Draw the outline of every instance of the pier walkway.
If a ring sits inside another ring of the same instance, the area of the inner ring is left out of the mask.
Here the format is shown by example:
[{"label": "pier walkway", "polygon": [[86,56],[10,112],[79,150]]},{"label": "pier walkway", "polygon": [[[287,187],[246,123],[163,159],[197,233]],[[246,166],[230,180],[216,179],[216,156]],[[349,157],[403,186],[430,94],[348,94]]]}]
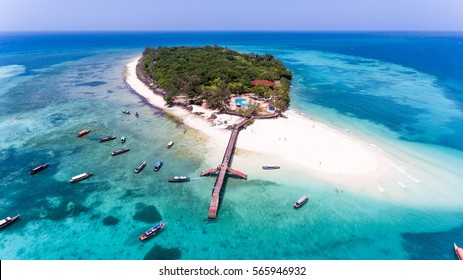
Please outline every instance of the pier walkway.
[{"label": "pier walkway", "polygon": [[212,194],[208,217],[212,219],[216,219],[219,206],[222,193],[222,188],[226,178],[228,172],[243,179],[247,179],[247,175],[237,170],[235,170],[230,167],[232,158],[236,144],[237,138],[240,131],[247,122],[248,118],[243,121],[235,126],[232,132],[221,164],[217,168],[208,170],[202,173],[201,172],[201,176],[212,175],[212,174],[217,175],[216,181],[212,190]]}]

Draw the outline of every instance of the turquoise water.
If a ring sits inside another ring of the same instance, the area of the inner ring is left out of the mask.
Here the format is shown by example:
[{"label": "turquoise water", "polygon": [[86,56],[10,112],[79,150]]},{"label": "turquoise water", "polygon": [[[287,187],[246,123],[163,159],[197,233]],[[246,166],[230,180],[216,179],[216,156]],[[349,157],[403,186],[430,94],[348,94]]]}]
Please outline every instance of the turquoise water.
[{"label": "turquoise water", "polygon": [[236,98],[235,101],[235,103],[243,107],[248,108],[252,107],[252,105],[245,103],[247,99],[245,98]]},{"label": "turquoise water", "polygon": [[[463,39],[459,35],[311,33],[175,33],[0,34],[0,130],[5,137],[0,138],[0,213],[1,217],[21,214],[20,220],[0,232],[0,259],[358,259],[455,259],[452,242],[463,243],[463,204],[457,202],[462,196],[462,145]],[[240,51],[271,52],[294,72],[291,108],[376,145],[405,162],[403,166],[390,165],[399,170],[406,188],[391,183],[388,174],[373,179],[372,187],[379,183],[386,191],[372,196],[346,185],[368,188],[363,181],[344,177],[322,178],[312,171],[298,169],[281,159],[252,154],[238,149],[232,167],[249,174],[249,180],[228,179],[218,219],[213,221],[207,219],[211,190],[215,179],[199,177],[200,172],[216,166],[220,161],[225,145],[215,147],[197,132],[167,118],[160,109],[150,106],[124,83],[125,66],[148,45],[201,45],[205,44],[225,45]],[[169,225],[157,236],[140,243],[137,236],[161,220]],[[68,183],[71,177],[87,171],[95,172],[92,177],[74,184]],[[298,210],[293,210],[292,204],[306,192],[310,195],[309,202]],[[127,136],[124,145],[118,140],[98,144],[98,139],[106,135]],[[169,184],[166,179],[178,175],[191,177],[190,183]],[[30,168],[48,162],[50,167],[35,175],[28,175]],[[261,165],[277,161],[282,170],[261,171]],[[112,158],[111,151],[123,147],[131,148],[129,152]],[[145,159],[148,165],[138,175],[132,171]],[[157,173],[153,172],[155,161],[164,160],[164,165]],[[87,136],[78,139],[75,134],[84,129],[92,130]],[[123,109],[140,113],[139,118],[121,113]],[[176,143],[170,150],[164,147],[171,139]]]}]

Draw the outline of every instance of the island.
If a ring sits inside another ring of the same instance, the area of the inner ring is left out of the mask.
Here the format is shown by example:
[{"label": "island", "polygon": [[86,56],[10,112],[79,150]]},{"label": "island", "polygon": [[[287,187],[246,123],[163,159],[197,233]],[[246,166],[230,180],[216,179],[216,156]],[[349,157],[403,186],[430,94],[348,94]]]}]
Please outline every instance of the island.
[{"label": "island", "polygon": [[[169,92],[169,88],[151,76],[144,74],[145,68],[144,56],[140,55],[128,62],[125,80],[128,86],[147,103],[163,110],[167,116],[199,132],[208,138],[206,150],[216,153],[222,153],[224,148],[228,145],[230,138],[230,131],[244,121],[248,120],[246,128],[239,133],[239,140],[236,144],[237,149],[248,151],[246,161],[250,162],[262,157],[265,164],[276,163],[283,166],[281,170],[292,169],[300,170],[328,180],[338,176],[364,176],[369,177],[377,170],[382,157],[375,148],[368,143],[347,132],[336,129],[293,110],[289,103],[289,95],[284,106],[272,103],[283,112],[285,117],[262,119],[252,122],[254,119],[244,115],[234,114],[233,109],[237,111],[245,110],[247,102],[240,100],[233,102],[241,95],[238,91],[226,95],[225,102],[217,102],[232,107],[233,103],[241,105],[228,111],[222,107],[218,109],[211,109],[211,103],[207,104],[208,97],[199,91],[192,91],[193,86],[179,87],[178,91]],[[265,76],[248,76],[241,92],[261,88],[260,84],[264,80],[274,82],[280,79],[280,84],[284,77],[288,82],[288,87],[292,77],[290,72],[281,71],[284,75],[271,77]],[[251,58],[246,64],[252,64],[252,57],[258,57],[264,61],[269,55],[258,56],[254,54],[242,55],[230,50],[238,57],[229,57],[230,61],[241,60],[241,56]],[[143,52],[152,56],[147,65],[158,64],[159,60],[155,63],[153,51],[172,49],[163,47],[155,49],[149,48]],[[225,79],[221,78],[221,82],[215,84],[226,91],[230,84],[226,84]],[[216,160],[212,161],[207,158],[206,163],[212,167],[217,166]],[[165,68],[174,69],[174,65],[166,64]],[[207,47],[213,50],[223,49],[216,47]],[[203,88],[209,86],[214,85],[205,83]],[[185,106],[175,106],[176,102]],[[261,98],[258,93],[254,92],[257,97]],[[172,77],[176,76],[172,69]],[[231,102],[226,102],[229,97]],[[188,47],[177,47],[181,49]]]},{"label": "island", "polygon": [[261,55],[253,53],[243,54],[227,48],[216,46],[192,47],[180,46],[182,47],[168,47],[146,48],[140,61],[137,66],[137,76],[154,91],[163,97],[167,106],[182,106],[197,105],[223,113],[245,117],[258,116],[277,116],[288,108],[290,101],[289,93],[292,74],[283,63],[270,54]]}]

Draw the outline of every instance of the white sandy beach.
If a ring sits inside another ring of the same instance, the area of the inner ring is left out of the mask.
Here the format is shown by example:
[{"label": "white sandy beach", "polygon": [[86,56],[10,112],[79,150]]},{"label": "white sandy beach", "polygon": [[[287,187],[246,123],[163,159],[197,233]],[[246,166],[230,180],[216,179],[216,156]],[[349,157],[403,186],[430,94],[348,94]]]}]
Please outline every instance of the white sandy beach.
[{"label": "white sandy beach", "polygon": [[[378,161],[368,149],[366,144],[334,130],[320,123],[316,122],[289,110],[285,112],[287,119],[282,118],[267,120],[257,120],[250,126],[241,132],[238,140],[237,147],[248,151],[274,155],[282,157],[289,161],[307,168],[329,174],[343,174],[347,175],[368,173],[377,169]],[[181,118],[185,124],[222,143],[227,143],[230,136],[230,130],[225,129],[228,125],[239,122],[241,118],[220,113],[213,123],[207,118],[214,112],[194,105],[193,113],[183,108],[177,107],[168,108],[164,106],[165,102],[161,96],[155,94],[142,82],[136,77],[136,65],[140,57],[139,56],[127,65],[126,81],[133,89],[150,103],[168,112]],[[200,111],[201,115],[193,114]]]}]

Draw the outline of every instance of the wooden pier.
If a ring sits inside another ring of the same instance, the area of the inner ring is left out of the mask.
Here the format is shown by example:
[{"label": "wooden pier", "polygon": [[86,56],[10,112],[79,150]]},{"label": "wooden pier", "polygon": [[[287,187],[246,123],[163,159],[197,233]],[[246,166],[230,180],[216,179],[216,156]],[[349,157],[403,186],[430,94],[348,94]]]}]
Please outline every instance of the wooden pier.
[{"label": "wooden pier", "polygon": [[208,217],[212,219],[216,219],[222,192],[222,188],[226,178],[228,172],[229,173],[244,179],[247,179],[247,175],[237,170],[235,170],[230,167],[232,158],[236,144],[237,139],[239,133],[243,126],[247,123],[248,119],[247,119],[235,126],[232,132],[221,164],[217,168],[208,170],[202,173],[201,172],[201,176],[212,175],[217,175],[216,181],[212,190],[212,194]]}]

